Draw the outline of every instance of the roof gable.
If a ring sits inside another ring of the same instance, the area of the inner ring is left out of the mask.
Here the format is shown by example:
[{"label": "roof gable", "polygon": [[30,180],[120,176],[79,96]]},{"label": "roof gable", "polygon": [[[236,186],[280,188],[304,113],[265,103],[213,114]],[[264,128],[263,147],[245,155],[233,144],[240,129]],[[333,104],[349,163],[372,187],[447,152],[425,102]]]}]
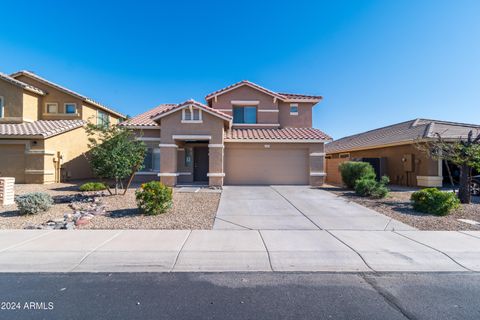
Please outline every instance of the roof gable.
[{"label": "roof gable", "polygon": [[20,76],[25,76],[42,83],[46,85],[54,88],[67,94],[82,100],[88,103],[113,114],[121,118],[127,118],[122,114],[90,98],[80,94],[74,91],[59,85],[37,75],[29,71],[22,70],[11,75],[12,78],[16,78]]},{"label": "roof gable", "polygon": [[260,86],[247,80],[243,80],[241,81],[236,83],[216,91],[207,95],[205,98],[207,101],[215,97],[216,96],[221,95],[238,88],[243,86],[247,86],[271,96],[277,98],[281,100],[285,100],[287,98],[277,93]]},{"label": "roof gable", "polygon": [[41,95],[45,95],[44,91],[31,85],[18,80],[12,77],[7,75],[0,72],[0,80],[6,81],[7,82],[11,84],[22,88],[25,90]]},{"label": "roof gable", "polygon": [[172,105],[172,106],[161,110],[150,118],[155,121],[161,119],[161,118],[186,108],[189,108],[190,106],[198,108],[212,115],[222,119],[229,122],[232,120],[232,116],[219,111],[215,109],[198,102],[192,99],[191,99],[177,105]]},{"label": "roof gable", "polygon": [[247,86],[271,96],[285,102],[300,102],[317,103],[324,98],[322,96],[314,95],[293,94],[287,93],[280,93],[272,91],[254,83],[247,80],[243,80],[236,83],[216,91],[209,94],[204,98],[208,101],[218,96],[241,87],[243,86]]}]

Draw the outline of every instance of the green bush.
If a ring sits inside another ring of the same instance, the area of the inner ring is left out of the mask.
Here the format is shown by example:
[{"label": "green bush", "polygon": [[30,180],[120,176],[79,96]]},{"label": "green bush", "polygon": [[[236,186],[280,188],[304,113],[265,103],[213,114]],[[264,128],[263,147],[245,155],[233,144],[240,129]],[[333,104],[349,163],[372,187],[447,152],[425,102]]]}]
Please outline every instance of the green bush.
[{"label": "green bush", "polygon": [[137,205],[142,212],[147,215],[155,215],[166,212],[172,205],[172,188],[168,187],[161,183],[157,181],[152,181],[141,185],[141,186],[136,192],[136,199]]},{"label": "green bush", "polygon": [[375,179],[376,175],[373,168],[369,163],[363,162],[356,162],[348,161],[340,164],[339,168],[343,181],[347,188],[354,189],[356,181],[362,178],[368,178]]},{"label": "green bush", "polygon": [[104,183],[98,182],[88,182],[83,184],[79,187],[80,192],[81,191],[98,191],[107,189],[106,185]]},{"label": "green bush", "polygon": [[22,195],[15,196],[15,201],[19,210],[21,214],[35,214],[39,212],[43,212],[48,210],[53,204],[53,200],[51,196],[45,193],[37,192],[33,192],[35,193],[30,193]]},{"label": "green bush", "polygon": [[357,195],[365,197],[382,198],[386,197],[388,195],[389,191],[386,186],[389,182],[389,178],[387,176],[383,176],[380,181],[376,181],[376,179],[369,176],[367,176],[357,180],[355,184],[355,191]]},{"label": "green bush", "polygon": [[441,216],[449,214],[451,210],[459,207],[460,201],[454,193],[450,192],[443,192],[435,188],[426,188],[412,193],[411,199],[413,202],[413,208],[418,211],[426,213],[429,213]]}]

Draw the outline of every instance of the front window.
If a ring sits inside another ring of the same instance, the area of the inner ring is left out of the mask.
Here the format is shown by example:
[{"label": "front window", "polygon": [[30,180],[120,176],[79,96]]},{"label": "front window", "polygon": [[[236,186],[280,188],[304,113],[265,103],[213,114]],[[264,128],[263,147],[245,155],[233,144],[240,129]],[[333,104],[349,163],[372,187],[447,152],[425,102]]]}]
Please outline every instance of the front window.
[{"label": "front window", "polygon": [[102,111],[98,111],[97,114],[97,125],[102,126],[108,126],[109,124],[109,118],[108,114]]},{"label": "front window", "polygon": [[234,107],[233,110],[233,123],[246,124],[253,124],[257,123],[257,109],[258,108],[249,106],[247,107]]},{"label": "front window", "polygon": [[4,97],[2,96],[0,96],[0,118],[3,118],[4,116]]},{"label": "front window", "polygon": [[68,114],[75,114],[76,112],[76,104],[74,103],[66,103],[65,106],[65,113]]},{"label": "front window", "polygon": [[47,103],[46,105],[46,109],[47,113],[49,113],[56,114],[58,111],[58,104],[56,103]]},{"label": "front window", "polygon": [[298,104],[291,104],[290,107],[290,115],[298,115]]},{"label": "front window", "polygon": [[184,108],[182,112],[182,121],[187,122],[200,122],[202,119],[201,110],[197,108]]},{"label": "front window", "polygon": [[143,165],[143,167],[142,171],[145,172],[159,172],[160,170],[160,149],[158,148],[147,148],[147,150]]}]

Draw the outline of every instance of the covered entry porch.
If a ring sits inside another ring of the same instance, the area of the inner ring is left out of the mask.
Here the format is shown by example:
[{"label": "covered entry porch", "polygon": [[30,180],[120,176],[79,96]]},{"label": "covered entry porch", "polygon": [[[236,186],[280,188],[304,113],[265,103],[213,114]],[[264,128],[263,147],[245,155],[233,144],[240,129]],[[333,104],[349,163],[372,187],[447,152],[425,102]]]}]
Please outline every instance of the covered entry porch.
[{"label": "covered entry porch", "polygon": [[160,144],[160,164],[161,171],[158,175],[163,183],[170,186],[182,184],[194,184],[216,186],[222,186],[224,174],[223,169],[223,144],[217,144],[211,143],[212,137],[209,135],[172,135],[173,144]]}]

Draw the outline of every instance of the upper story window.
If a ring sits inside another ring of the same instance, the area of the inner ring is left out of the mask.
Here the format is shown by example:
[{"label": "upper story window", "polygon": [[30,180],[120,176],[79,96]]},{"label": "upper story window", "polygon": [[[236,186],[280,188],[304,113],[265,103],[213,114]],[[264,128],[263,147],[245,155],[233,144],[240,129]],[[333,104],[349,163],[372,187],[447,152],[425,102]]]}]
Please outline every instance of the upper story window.
[{"label": "upper story window", "polygon": [[102,126],[108,126],[109,124],[109,115],[105,112],[98,110],[97,113],[97,125]]},{"label": "upper story window", "polygon": [[298,104],[290,104],[290,115],[298,115]]},{"label": "upper story window", "polygon": [[76,108],[76,104],[74,103],[65,103],[65,113],[68,114],[76,114],[77,112]]},{"label": "upper story window", "polygon": [[233,123],[242,124],[253,124],[257,123],[257,107],[250,106],[240,107],[236,107],[236,105],[233,109]]},{"label": "upper story window", "polygon": [[56,103],[46,103],[46,112],[50,114],[54,114],[58,113],[58,104]]},{"label": "upper story window", "polygon": [[0,118],[3,118],[4,116],[4,97],[2,96],[0,96]]},{"label": "upper story window", "polygon": [[189,122],[198,123],[202,122],[202,112],[200,109],[196,108],[186,108],[182,110],[182,122]]}]

